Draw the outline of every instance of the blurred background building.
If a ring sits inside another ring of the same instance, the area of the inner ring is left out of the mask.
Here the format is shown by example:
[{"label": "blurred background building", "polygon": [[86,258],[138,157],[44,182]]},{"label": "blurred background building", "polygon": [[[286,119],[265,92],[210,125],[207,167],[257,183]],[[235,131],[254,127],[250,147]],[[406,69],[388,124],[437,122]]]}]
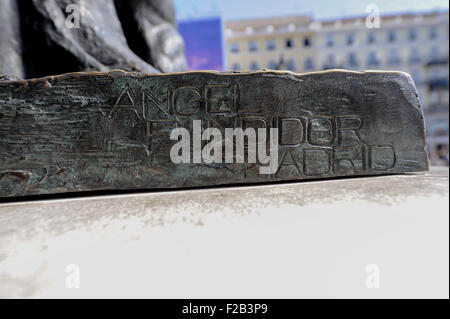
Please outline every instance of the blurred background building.
[{"label": "blurred background building", "polygon": [[[312,14],[304,14],[257,18],[250,12],[248,18],[231,19],[224,16],[221,30],[209,28],[218,40],[207,40],[203,55],[191,51],[190,37],[194,37],[201,42],[202,32],[184,32],[185,25],[180,20],[179,27],[185,39],[188,61],[196,61],[196,56],[207,56],[209,52],[217,51],[218,42],[223,44],[225,70],[253,70],[268,69],[289,70],[295,72],[307,72],[339,68],[354,70],[394,70],[405,71],[412,75],[418,89],[426,120],[428,149],[432,163],[439,163],[437,148],[448,150],[449,134],[449,16],[448,9],[433,10],[409,11],[408,13],[388,14],[381,13],[378,24],[368,18],[370,13],[363,13],[355,17],[314,19]],[[212,67],[200,67],[195,63],[190,63],[192,69],[206,69],[223,70],[210,60]]]},{"label": "blurred background building", "polygon": [[227,21],[225,28],[227,70],[238,70],[281,69],[296,72],[306,72],[339,68],[354,70],[398,70],[408,72],[414,79],[420,95],[426,118],[429,151],[434,159],[437,145],[448,145],[449,125],[449,11],[443,12],[415,13],[380,16],[379,28],[367,28],[366,23],[367,16],[334,20],[316,21],[306,16],[301,16]]}]

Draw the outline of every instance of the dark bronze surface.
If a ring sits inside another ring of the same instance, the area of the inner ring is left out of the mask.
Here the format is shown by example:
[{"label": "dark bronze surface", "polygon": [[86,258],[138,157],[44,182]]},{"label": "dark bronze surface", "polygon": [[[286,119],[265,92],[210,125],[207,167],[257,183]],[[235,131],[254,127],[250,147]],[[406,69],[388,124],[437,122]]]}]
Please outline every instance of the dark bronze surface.
[{"label": "dark bronze surface", "polygon": [[[304,74],[268,71],[248,73],[195,72],[147,75],[114,71],[107,73],[76,73],[23,81],[0,81],[0,197],[80,191],[155,188],[189,187],[241,183],[245,183],[423,171],[429,169],[425,150],[424,121],[416,89],[409,75],[399,72],[367,72],[333,71]],[[173,142],[169,137],[173,128],[180,127],[191,129],[193,120],[202,120],[203,127],[234,128],[238,127],[279,128],[279,165],[276,173],[269,175],[259,175],[259,164],[193,164],[173,164],[169,155]]]},{"label": "dark bronze surface", "polygon": [[0,0],[0,77],[4,76],[16,78],[33,78],[55,74],[80,71],[108,71],[112,69],[150,73],[165,72],[178,72],[187,70],[187,63],[184,53],[184,42],[177,30],[173,0],[98,0],[94,1],[78,0]]}]

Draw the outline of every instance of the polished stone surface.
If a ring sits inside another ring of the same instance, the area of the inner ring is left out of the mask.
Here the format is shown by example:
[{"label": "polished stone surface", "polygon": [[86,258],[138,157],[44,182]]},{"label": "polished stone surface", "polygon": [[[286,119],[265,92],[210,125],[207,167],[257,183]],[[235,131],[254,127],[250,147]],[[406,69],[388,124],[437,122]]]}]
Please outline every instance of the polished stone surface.
[{"label": "polished stone surface", "polygon": [[[117,195],[2,202],[0,206],[0,297],[116,297],[223,298],[380,297],[431,297],[448,298],[449,284],[449,181],[448,168],[434,168],[428,173],[335,179],[250,186],[210,188],[159,192],[130,193]],[[80,288],[73,288],[72,281],[78,269]]]}]

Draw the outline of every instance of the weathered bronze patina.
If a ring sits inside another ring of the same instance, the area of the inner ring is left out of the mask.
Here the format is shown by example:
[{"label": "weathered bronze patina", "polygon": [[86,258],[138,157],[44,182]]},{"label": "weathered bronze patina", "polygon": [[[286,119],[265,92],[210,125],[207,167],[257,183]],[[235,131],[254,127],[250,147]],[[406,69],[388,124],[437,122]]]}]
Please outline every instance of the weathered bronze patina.
[{"label": "weathered bronze patina", "polygon": [[[423,171],[429,169],[425,150],[424,121],[416,89],[409,75],[399,72],[366,72],[332,71],[304,74],[269,71],[241,73],[196,72],[148,75],[114,71],[107,73],[76,73],[30,80],[0,81],[0,197],[78,191],[183,187],[350,176]],[[176,126],[192,130],[193,120],[201,120],[203,128],[214,127],[222,131],[226,128],[278,128],[278,168],[274,174],[260,175],[258,163],[172,163],[169,152],[176,141],[170,140],[170,133]]]}]

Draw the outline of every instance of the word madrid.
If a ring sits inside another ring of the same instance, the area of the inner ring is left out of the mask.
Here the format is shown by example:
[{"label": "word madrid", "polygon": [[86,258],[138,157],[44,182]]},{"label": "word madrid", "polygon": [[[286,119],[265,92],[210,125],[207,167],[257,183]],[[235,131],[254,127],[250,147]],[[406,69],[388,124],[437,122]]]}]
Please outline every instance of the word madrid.
[{"label": "word madrid", "polygon": [[[192,155],[192,163],[205,163],[209,164],[214,163],[221,164],[225,158],[225,163],[245,163],[245,149],[247,152],[247,163],[257,163],[257,158],[262,165],[268,165],[259,167],[259,174],[275,174],[278,168],[278,128],[270,128],[270,141],[269,154],[267,154],[267,128],[258,128],[257,135],[255,128],[249,127],[244,130],[241,128],[224,128],[224,138],[221,131],[217,128],[207,128],[202,133],[202,127],[201,120],[193,120]],[[172,146],[170,153],[170,157],[173,163],[177,164],[182,163],[191,163],[191,136],[189,130],[182,128],[176,128],[171,131],[170,139],[178,142]],[[225,156],[221,153],[225,145]],[[202,148],[202,141],[208,141]],[[247,143],[244,142],[246,137]]]}]

